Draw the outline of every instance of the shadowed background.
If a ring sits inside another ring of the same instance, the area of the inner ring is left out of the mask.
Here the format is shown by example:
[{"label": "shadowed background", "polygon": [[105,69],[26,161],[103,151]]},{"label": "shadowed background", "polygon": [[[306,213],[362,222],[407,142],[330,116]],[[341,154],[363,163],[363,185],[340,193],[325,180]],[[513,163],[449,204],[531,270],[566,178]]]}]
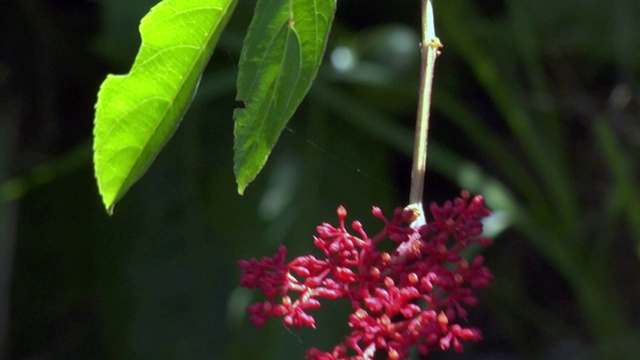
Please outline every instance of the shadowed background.
[{"label": "shadowed background", "polygon": [[[107,73],[125,73],[129,68],[139,46],[138,22],[155,2],[142,0],[9,0],[0,5],[0,359],[299,359],[311,345],[328,350],[346,334],[347,302],[325,305],[317,311],[318,330],[290,330],[274,319],[262,329],[253,329],[243,309],[260,294],[237,287],[237,259],[272,255],[280,242],[288,246],[290,257],[310,251],[315,225],[336,221],[335,210],[340,203],[374,235],[382,226],[369,213],[374,204],[389,214],[407,201],[419,71],[419,2],[404,0],[340,0],[324,64],[312,90],[283,133],[264,171],[241,198],[237,193],[232,170],[232,124],[238,56],[255,1],[241,0],[205,73],[197,97],[176,134],[146,174],[108,217],[98,196],[91,165],[91,130],[96,91]],[[483,331],[485,341],[467,346],[464,354],[435,354],[433,358],[514,359],[627,359],[638,353],[639,303],[640,180],[640,32],[634,14],[640,13],[640,3],[632,0],[502,1],[435,0],[436,27],[444,48],[437,63],[425,201],[442,201],[455,197],[462,187],[484,195],[494,212],[486,226],[496,243],[483,252],[497,280],[481,294],[481,305],[470,313],[470,323]]]}]

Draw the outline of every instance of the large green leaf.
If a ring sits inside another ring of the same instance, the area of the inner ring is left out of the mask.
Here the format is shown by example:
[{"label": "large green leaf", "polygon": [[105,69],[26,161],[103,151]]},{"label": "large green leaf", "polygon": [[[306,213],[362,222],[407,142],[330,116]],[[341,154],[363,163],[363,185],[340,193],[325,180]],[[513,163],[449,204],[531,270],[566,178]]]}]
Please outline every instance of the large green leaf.
[{"label": "large green leaf", "polygon": [[234,116],[235,123],[234,132],[234,169],[239,194],[243,193],[246,187],[257,175],[264,165],[281,132],[308,91],[316,75],[322,59],[336,6],[336,0],[259,0],[245,41],[240,60],[239,69],[237,100],[242,101],[245,108],[236,109]]},{"label": "large green leaf", "polygon": [[122,76],[108,75],[101,87],[98,96],[94,129],[94,167],[100,193],[108,212],[112,213],[115,204],[144,173],[173,134],[190,104],[202,72],[212,53],[216,43],[238,0],[165,0],[153,8],[141,22],[140,29],[142,45],[129,74]]}]

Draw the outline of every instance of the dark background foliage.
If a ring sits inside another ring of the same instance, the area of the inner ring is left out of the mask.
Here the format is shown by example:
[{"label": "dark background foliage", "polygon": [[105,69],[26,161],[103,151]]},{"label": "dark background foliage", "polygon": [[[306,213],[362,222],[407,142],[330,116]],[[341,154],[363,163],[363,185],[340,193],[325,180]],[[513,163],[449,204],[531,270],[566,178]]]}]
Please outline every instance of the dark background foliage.
[{"label": "dark background foliage", "polygon": [[[309,251],[315,224],[335,221],[335,208],[341,203],[374,234],[381,226],[369,213],[372,204],[390,212],[407,201],[413,124],[417,98],[419,2],[392,0],[340,0],[326,60],[310,94],[288,126],[263,173],[242,198],[236,194],[232,171],[232,117],[237,60],[254,2],[241,0],[201,82],[200,92],[179,130],[144,178],[128,194],[110,218],[101,206],[92,174],[90,141],[95,94],[107,72],[126,73],[140,44],[136,25],[155,1],[141,0],[11,0],[0,3],[0,359],[300,359],[308,346],[328,348],[346,332],[346,303],[328,304],[318,312],[319,330],[288,330],[276,320],[258,331],[250,325],[243,308],[258,295],[237,287],[237,259],[272,254],[280,242],[288,245],[291,256]],[[494,212],[486,227],[497,241],[483,252],[497,279],[491,288],[481,293],[482,303],[471,315],[471,322],[483,330],[485,342],[468,346],[463,359],[627,359],[638,353],[640,204],[638,173],[640,138],[640,33],[635,14],[640,14],[640,3],[632,0],[506,1],[435,0],[436,22],[445,49],[437,62],[426,200],[439,202],[454,197],[462,187],[484,195]]]}]

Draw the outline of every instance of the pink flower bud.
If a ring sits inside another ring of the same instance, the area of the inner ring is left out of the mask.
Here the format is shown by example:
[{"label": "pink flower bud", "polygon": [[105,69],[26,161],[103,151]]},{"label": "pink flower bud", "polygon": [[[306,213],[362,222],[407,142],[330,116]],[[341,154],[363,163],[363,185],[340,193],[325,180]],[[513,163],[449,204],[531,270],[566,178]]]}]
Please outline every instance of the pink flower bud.
[{"label": "pink flower bud", "polygon": [[[481,256],[475,257],[471,263],[462,259],[460,252],[474,242],[487,247],[492,241],[482,237],[482,218],[490,214],[481,196],[473,196],[463,191],[460,197],[441,206],[432,203],[429,208],[433,219],[417,229],[412,228],[413,213],[399,208],[395,210],[391,219],[386,219],[379,208],[373,206],[372,214],[384,222],[384,230],[370,239],[360,221],[353,221],[350,226],[356,234],[349,233],[345,226],[347,212],[343,205],[337,208],[338,227],[324,222],[316,228],[317,236],[313,236],[313,243],[326,258],[317,259],[312,255],[300,256],[289,263],[285,262],[286,248],[282,245],[272,257],[237,261],[242,273],[240,279],[241,286],[260,289],[268,299],[263,302],[249,305],[247,311],[254,325],[261,327],[269,317],[282,317],[286,326],[316,328],[315,319],[307,311],[318,309],[321,305],[320,299],[346,298],[354,309],[347,320],[352,332],[329,353],[312,348],[305,355],[307,359],[324,360],[370,359],[386,352],[388,358],[393,360],[407,358],[411,346],[417,346],[419,354],[426,355],[433,349],[453,349],[459,352],[463,350],[462,341],[478,341],[482,338],[478,330],[459,326],[458,319],[467,319],[467,308],[478,305],[475,289],[488,286],[493,277]],[[395,244],[396,248],[387,252],[376,248],[382,242]],[[357,356],[347,356],[348,349]]]}]

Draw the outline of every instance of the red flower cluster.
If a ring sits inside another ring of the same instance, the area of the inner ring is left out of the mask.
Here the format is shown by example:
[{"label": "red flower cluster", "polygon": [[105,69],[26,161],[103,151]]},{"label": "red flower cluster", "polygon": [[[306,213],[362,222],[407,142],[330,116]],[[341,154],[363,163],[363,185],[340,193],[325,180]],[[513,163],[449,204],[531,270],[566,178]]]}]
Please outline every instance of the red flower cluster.
[{"label": "red flower cluster", "polygon": [[[373,207],[373,215],[385,221],[385,228],[377,235],[369,238],[359,221],[354,221],[351,226],[357,235],[350,234],[345,227],[346,211],[341,205],[337,211],[340,226],[335,227],[327,223],[318,226],[314,244],[325,254],[321,260],[311,255],[298,257],[289,263],[285,262],[286,248],[282,245],[274,256],[260,259],[242,260],[238,263],[242,271],[240,286],[261,289],[268,299],[262,303],[251,304],[248,309],[252,322],[259,327],[270,317],[284,317],[284,325],[298,327],[303,325],[315,328],[315,319],[307,312],[320,307],[319,298],[331,299],[344,298],[349,300],[354,310],[349,319],[350,334],[329,353],[313,348],[307,351],[306,358],[316,360],[330,360],[347,359],[358,360],[373,359],[377,353],[386,353],[391,360],[407,358],[411,345],[417,345],[419,352],[424,355],[437,348],[463,351],[461,340],[477,341],[482,338],[479,330],[461,326],[459,322],[468,316],[464,307],[479,304],[473,290],[488,286],[493,277],[488,268],[483,266],[483,257],[477,256],[471,263],[461,258],[460,251],[475,242],[487,247],[492,241],[480,236],[482,232],[481,218],[490,215],[481,196],[470,197],[469,192],[462,192],[461,197],[440,207],[431,203],[430,210],[434,220],[426,224],[418,224],[413,210],[397,208],[392,219],[386,219],[379,208]],[[377,249],[377,245],[386,238],[398,245],[393,252],[385,252]],[[294,299],[289,293],[299,293]]]}]

